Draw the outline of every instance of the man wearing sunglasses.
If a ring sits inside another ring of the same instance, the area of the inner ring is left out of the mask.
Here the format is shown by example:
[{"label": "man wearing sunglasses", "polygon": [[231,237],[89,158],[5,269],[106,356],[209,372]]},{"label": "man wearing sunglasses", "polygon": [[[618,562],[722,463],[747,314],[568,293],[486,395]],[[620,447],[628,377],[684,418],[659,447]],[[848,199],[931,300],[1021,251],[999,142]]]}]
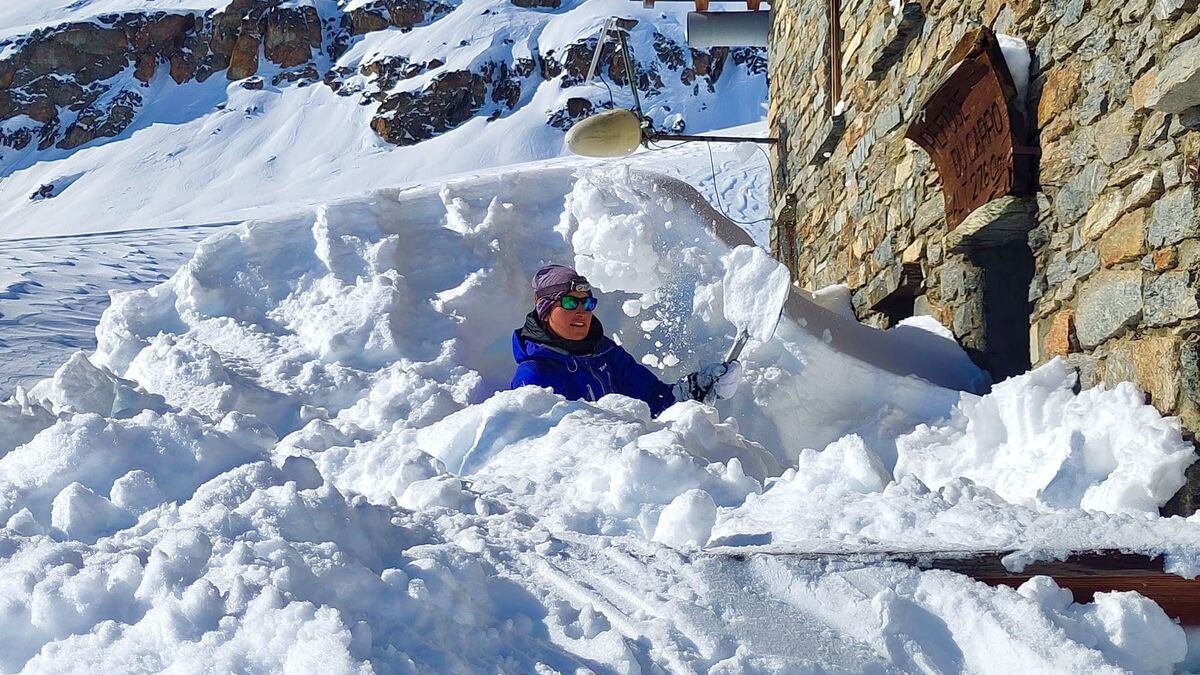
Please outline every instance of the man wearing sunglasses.
[{"label": "man wearing sunglasses", "polygon": [[600,321],[593,314],[597,303],[587,279],[564,265],[548,265],[538,270],[533,279],[535,309],[528,314],[524,326],[514,332],[513,347],[517,368],[512,381],[512,388],[528,385],[548,387],[568,399],[595,401],[607,394],[620,394],[646,401],[654,417],[677,401],[732,397],[741,378],[738,362],[713,364],[688,375],[672,385],[661,382],[655,375],[604,334]]}]

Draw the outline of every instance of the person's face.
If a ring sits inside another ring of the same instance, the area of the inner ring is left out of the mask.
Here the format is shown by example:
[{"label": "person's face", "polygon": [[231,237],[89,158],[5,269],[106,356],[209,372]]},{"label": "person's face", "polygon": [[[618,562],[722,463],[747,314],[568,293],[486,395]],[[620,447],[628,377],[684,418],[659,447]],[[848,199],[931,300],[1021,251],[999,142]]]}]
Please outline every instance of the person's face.
[{"label": "person's face", "polygon": [[[593,314],[583,309],[584,304],[580,303],[575,310],[567,310],[556,304],[550,311],[547,322],[550,329],[555,335],[567,340],[582,340],[587,336],[590,330]],[[571,296],[582,299],[589,297],[587,292],[570,292]]]}]

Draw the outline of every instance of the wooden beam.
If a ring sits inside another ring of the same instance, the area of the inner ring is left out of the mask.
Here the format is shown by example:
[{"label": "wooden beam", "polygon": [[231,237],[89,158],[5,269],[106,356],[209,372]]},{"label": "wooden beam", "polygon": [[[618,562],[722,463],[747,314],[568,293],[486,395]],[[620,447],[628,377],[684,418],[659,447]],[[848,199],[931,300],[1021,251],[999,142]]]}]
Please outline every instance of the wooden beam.
[{"label": "wooden beam", "polygon": [[841,65],[842,55],[840,13],[840,0],[828,0],[829,22],[828,66],[829,70],[829,110],[832,115],[838,102],[842,100],[842,72]]},{"label": "wooden beam", "polygon": [[759,11],[761,3],[761,0],[747,0],[746,4],[749,11]]},{"label": "wooden beam", "polygon": [[1050,576],[1061,587],[1071,590],[1075,601],[1081,603],[1091,602],[1097,592],[1136,591],[1156,602],[1166,614],[1188,626],[1200,626],[1200,580],[1181,577],[1163,571],[1163,556],[1152,557],[1113,550],[1076,551],[1062,561],[1042,561],[1029,564],[1020,572],[1009,572],[1001,562],[1011,551],[876,552],[859,554],[839,552],[780,552],[765,548],[750,548],[745,554],[732,547],[709,550],[719,555],[743,559],[758,555],[799,560],[853,562],[865,564],[902,563],[921,569],[945,570],[965,575],[992,586],[1018,587],[1034,576]]},{"label": "wooden beam", "polygon": [[709,9],[709,0],[694,0],[695,6],[697,12],[707,12]]}]

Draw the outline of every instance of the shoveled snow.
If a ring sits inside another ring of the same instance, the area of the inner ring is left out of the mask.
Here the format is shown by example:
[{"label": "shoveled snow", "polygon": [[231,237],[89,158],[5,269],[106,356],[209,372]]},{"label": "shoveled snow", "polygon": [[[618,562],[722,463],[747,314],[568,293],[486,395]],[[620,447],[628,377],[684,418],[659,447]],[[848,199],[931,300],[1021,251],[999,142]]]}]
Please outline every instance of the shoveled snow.
[{"label": "shoveled snow", "polygon": [[811,292],[812,300],[817,304],[831,311],[851,319],[856,318],[852,304],[852,291],[844,284],[835,284]]},{"label": "shoveled snow", "polygon": [[[988,587],[961,576],[873,560],[828,563],[763,555],[763,548],[789,551],[1004,550],[1014,567],[1084,543],[1166,556],[1177,574],[1200,573],[1200,522],[1154,514],[1189,457],[1175,420],[1161,418],[1122,387],[1072,394],[1066,367],[1055,362],[979,397],[948,390],[839,354],[836,342],[785,316],[771,341],[747,347],[743,390],[716,408],[685,402],[652,419],[645,403],[619,396],[572,402],[537,387],[504,392],[512,370],[510,332],[528,309],[528,274],[545,261],[571,262],[595,282],[605,327],[633,353],[677,357],[665,379],[719,356],[735,330],[721,308],[730,249],[712,230],[713,218],[654,174],[618,168],[533,168],[380,193],[289,217],[224,229],[200,244],[193,259],[160,286],[118,294],[98,325],[96,353],[73,357],[50,379],[0,405],[0,545],[0,670],[285,670],[348,672],[708,671],[1169,672],[1188,656],[1187,636],[1157,606],[1134,593],[1098,594],[1093,603],[1077,604],[1044,577],[1015,590]],[[1050,456],[1055,480],[1024,485]],[[947,341],[931,331],[909,327],[912,339]]]},{"label": "shoveled snow", "polygon": [[791,278],[787,268],[773,258],[763,249],[756,246],[741,245],[733,250],[725,264],[722,305],[725,317],[740,330],[759,342],[770,341],[791,288]]},{"label": "shoveled snow", "polygon": [[1181,439],[1177,419],[1161,418],[1132,383],[1121,383],[1111,390],[1096,388],[1074,395],[1075,373],[1059,358],[1033,372],[1001,382],[988,396],[979,399],[965,395],[944,426],[920,426],[912,433],[898,438],[897,476],[911,474],[933,489],[962,477],[991,489],[1008,502],[1033,506],[1074,507],[1115,513],[1125,511],[1153,512],[1183,485],[1182,471],[1196,458],[1191,444]]}]

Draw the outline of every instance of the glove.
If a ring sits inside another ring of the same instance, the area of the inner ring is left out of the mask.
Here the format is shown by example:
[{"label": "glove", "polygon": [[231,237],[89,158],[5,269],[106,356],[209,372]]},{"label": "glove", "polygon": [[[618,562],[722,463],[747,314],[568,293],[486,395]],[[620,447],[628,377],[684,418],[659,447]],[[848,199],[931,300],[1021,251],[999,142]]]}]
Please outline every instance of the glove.
[{"label": "glove", "polygon": [[741,379],[741,364],[737,361],[708,365],[680,379],[672,388],[672,392],[677,402],[692,400],[703,402],[707,402],[713,398],[722,399],[729,399],[735,394]]}]

